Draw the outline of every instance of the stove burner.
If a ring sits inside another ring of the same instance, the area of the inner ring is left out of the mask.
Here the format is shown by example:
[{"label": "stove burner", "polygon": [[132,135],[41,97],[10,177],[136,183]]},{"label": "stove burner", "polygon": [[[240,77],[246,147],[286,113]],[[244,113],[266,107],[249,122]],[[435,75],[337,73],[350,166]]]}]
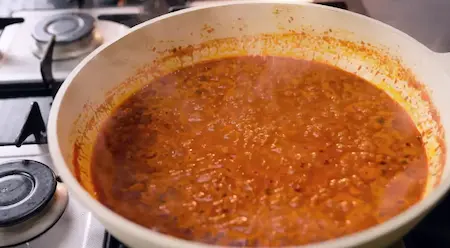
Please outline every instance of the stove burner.
[{"label": "stove burner", "polygon": [[92,32],[94,28],[94,23],[95,19],[91,16],[87,14],[83,13],[73,13],[71,14],[67,14],[52,16],[43,19],[37,23],[33,31],[32,35],[37,41],[42,42],[50,42],[52,34],[56,36],[56,43],[70,43],[81,39],[88,36]]},{"label": "stove burner", "polygon": [[21,160],[0,165],[0,246],[9,246],[14,245],[28,241],[38,236],[50,228],[60,217],[64,211],[68,201],[68,197],[67,190],[62,183],[58,183],[52,170],[44,164],[35,161],[27,160]]},{"label": "stove burner", "polygon": [[23,161],[7,163],[0,166],[0,227],[8,226],[19,223],[33,215],[44,207],[52,197],[56,189],[56,180],[54,175],[50,168],[41,163],[25,160]]},{"label": "stove burner", "polygon": [[95,29],[95,18],[88,14],[84,13],[68,13],[64,14],[51,16],[43,19],[37,23],[32,33],[35,43],[32,49],[34,54],[40,59],[44,57],[46,44],[52,41],[54,35],[55,42],[53,60],[60,60],[72,58],[89,53],[101,44],[102,40],[99,33]]}]

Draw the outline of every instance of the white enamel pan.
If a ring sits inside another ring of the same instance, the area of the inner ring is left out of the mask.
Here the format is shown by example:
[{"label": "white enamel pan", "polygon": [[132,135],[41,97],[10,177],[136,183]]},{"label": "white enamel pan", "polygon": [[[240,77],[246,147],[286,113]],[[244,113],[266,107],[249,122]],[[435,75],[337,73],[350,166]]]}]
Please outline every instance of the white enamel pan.
[{"label": "white enamel pan", "polygon": [[60,89],[53,103],[48,125],[48,140],[51,156],[57,171],[70,190],[71,196],[86,206],[114,236],[133,248],[162,247],[207,247],[208,245],[182,240],[155,232],[131,222],[108,209],[96,200],[89,168],[92,148],[99,126],[115,106],[148,82],[154,77],[193,63],[219,57],[260,54],[267,55],[286,56],[318,61],[334,65],[366,79],[386,91],[408,111],[422,135],[429,162],[429,172],[426,191],[422,200],[407,210],[386,222],[354,234],[310,245],[317,248],[366,247],[384,247],[401,238],[444,197],[450,185],[449,171],[450,164],[446,158],[447,137],[450,130],[450,54],[440,54],[433,52],[409,36],[383,23],[351,12],[313,4],[299,4],[270,1],[252,1],[183,10],[153,19],[139,25],[112,43],[103,45],[84,59],[68,77]]}]

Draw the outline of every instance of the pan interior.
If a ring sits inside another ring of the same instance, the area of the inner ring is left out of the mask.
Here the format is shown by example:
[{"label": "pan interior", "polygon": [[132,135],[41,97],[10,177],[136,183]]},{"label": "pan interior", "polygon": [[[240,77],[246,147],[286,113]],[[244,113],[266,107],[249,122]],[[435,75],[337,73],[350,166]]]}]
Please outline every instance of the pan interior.
[{"label": "pan interior", "polygon": [[[287,57],[309,60],[330,64],[363,78],[382,89],[394,99],[408,112],[422,136],[429,164],[429,172],[425,194],[429,193],[440,181],[444,169],[445,155],[444,133],[440,119],[427,89],[411,68],[425,66],[428,61],[416,59],[414,63],[404,61],[410,56],[406,52],[407,48],[378,42],[378,37],[372,33],[381,32],[386,28],[367,21],[366,26],[357,27],[351,24],[356,20],[343,12],[303,5],[277,4],[260,4],[255,12],[255,5],[249,4],[240,6],[234,5],[202,9],[159,20],[149,25],[141,27],[104,49],[85,65],[73,79],[61,107],[59,117],[65,123],[57,123],[60,142],[66,162],[83,187],[94,197],[90,165],[92,150],[100,126],[114,108],[132,94],[156,78],[183,67],[208,60],[235,56],[264,55]],[[190,28],[180,28],[179,23],[194,23]],[[89,83],[91,89],[86,93],[84,86]],[[318,16],[330,16],[329,20],[323,20]],[[265,25],[261,25],[261,16],[265,17]],[[216,22],[209,22],[211,16],[215,16]],[[391,35],[398,38],[396,34]]]}]

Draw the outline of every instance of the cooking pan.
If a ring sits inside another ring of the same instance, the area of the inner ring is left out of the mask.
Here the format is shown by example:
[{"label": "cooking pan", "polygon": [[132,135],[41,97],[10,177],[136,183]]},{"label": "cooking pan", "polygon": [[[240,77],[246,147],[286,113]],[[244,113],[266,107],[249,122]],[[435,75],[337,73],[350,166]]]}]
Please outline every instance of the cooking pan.
[{"label": "cooking pan", "polygon": [[48,124],[49,149],[57,171],[70,190],[71,195],[87,207],[113,235],[131,247],[137,248],[152,247],[204,247],[208,245],[182,240],[155,232],[134,223],[116,214],[98,202],[93,188],[91,171],[89,167],[93,144],[102,121],[106,119],[114,107],[152,79],[181,67],[209,59],[243,55],[268,55],[285,56],[328,63],[366,79],[389,94],[408,112],[421,133],[429,162],[429,172],[424,198],[412,207],[384,223],[354,234],[315,244],[314,247],[384,247],[399,239],[424,217],[445,194],[450,186],[449,170],[450,164],[445,158],[448,141],[445,136],[450,128],[450,99],[447,94],[450,90],[450,55],[433,52],[409,36],[387,25],[367,17],[346,11],[318,5],[269,1],[252,1],[188,9],[158,17],[132,28],[129,32],[112,43],[103,45],[88,56],[76,67],[63,84],[54,100]]}]

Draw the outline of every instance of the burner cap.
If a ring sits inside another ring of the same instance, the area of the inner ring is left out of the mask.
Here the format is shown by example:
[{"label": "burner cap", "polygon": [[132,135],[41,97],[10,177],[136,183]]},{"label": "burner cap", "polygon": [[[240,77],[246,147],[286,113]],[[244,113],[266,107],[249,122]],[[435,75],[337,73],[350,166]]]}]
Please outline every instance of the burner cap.
[{"label": "burner cap", "polygon": [[55,35],[57,43],[70,43],[81,39],[87,36],[91,33],[94,28],[94,23],[95,19],[90,15],[83,13],[69,13],[71,14],[66,14],[51,16],[43,19],[37,23],[33,31],[32,36],[39,42],[49,42],[52,35]]},{"label": "burner cap", "polygon": [[43,164],[35,161],[27,160],[12,162],[0,165],[0,227],[10,226],[24,221],[34,216],[42,210],[52,198],[55,192],[57,183],[54,173],[50,168]]},{"label": "burner cap", "polygon": [[68,193],[67,189],[63,183],[57,181],[51,169],[45,165],[36,161],[22,160],[23,161],[12,162],[4,164],[0,164],[0,247],[8,247],[18,245],[29,241],[39,236],[47,231],[59,220],[67,206],[68,202]]}]

